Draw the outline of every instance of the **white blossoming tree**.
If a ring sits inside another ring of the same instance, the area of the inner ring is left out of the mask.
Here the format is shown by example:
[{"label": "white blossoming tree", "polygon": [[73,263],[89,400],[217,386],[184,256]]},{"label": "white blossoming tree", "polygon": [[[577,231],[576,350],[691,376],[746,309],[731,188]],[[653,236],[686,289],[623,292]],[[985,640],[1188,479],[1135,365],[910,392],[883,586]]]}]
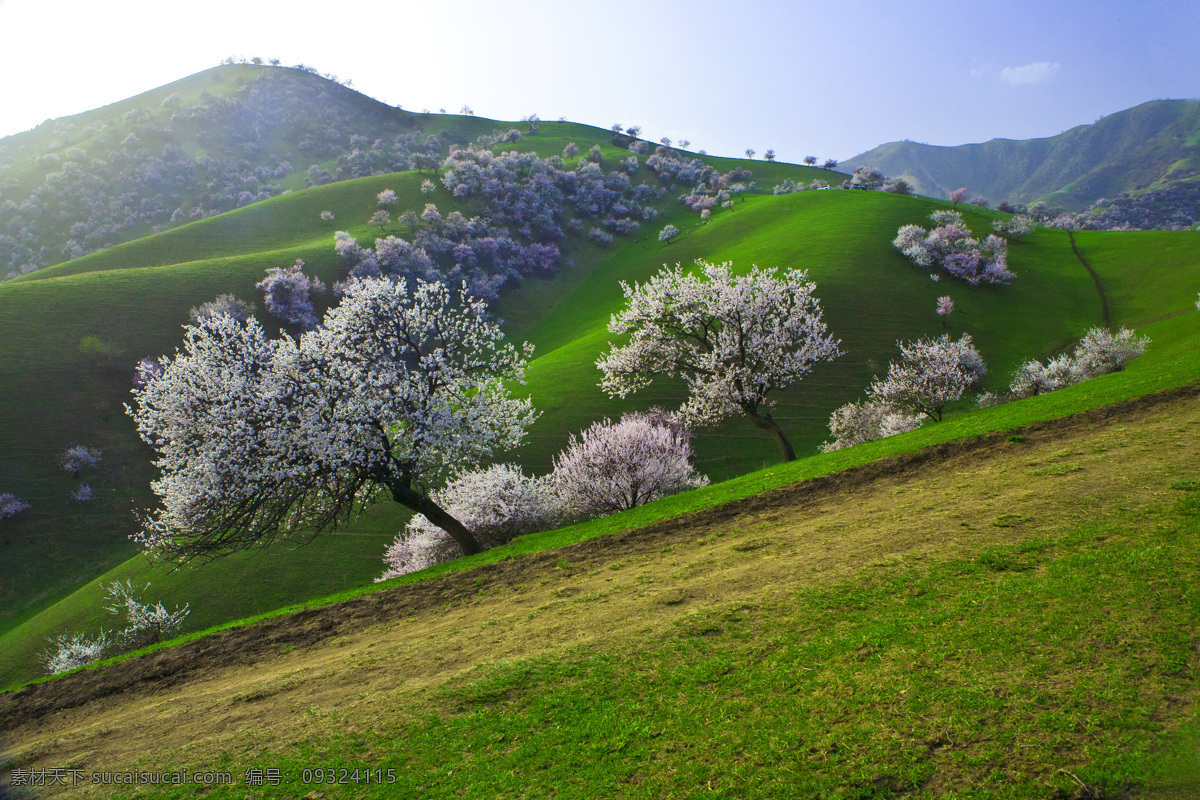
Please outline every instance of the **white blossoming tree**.
[{"label": "white blossoming tree", "polygon": [[625,510],[678,493],[706,486],[709,480],[694,469],[689,429],[658,412],[625,414],[616,424],[607,419],[593,424],[578,437],[572,434],[569,446],[556,457],[550,479],[566,513],[588,517],[603,516]]},{"label": "white blossoming tree", "polygon": [[887,376],[882,379],[876,379],[868,389],[868,397],[872,402],[895,409],[923,415],[940,423],[945,405],[961,398],[964,392],[986,375],[986,367],[969,334],[965,334],[958,340],[952,341],[947,333],[936,339],[921,339],[914,342],[898,342],[903,358],[902,362],[889,364]]},{"label": "white blossoming tree", "polygon": [[149,550],[179,558],[214,557],[302,532],[317,533],[352,519],[364,506],[385,496],[419,513],[450,534],[466,554],[480,551],[479,540],[460,522],[431,499],[428,491],[451,471],[469,468],[499,449],[515,447],[536,416],[528,399],[512,399],[505,383],[522,380],[530,346],[521,351],[501,342],[502,333],[480,300],[437,283],[366,279],[349,282],[341,303],[327,314],[323,326],[295,339],[268,340],[255,319],[242,323],[222,314],[187,328],[183,349],[165,361],[164,370],[137,389],[134,415],[140,435],[158,451],[161,476],[152,486],[162,503],[135,537]]},{"label": "white blossoming tree", "polygon": [[832,413],[828,425],[832,439],[819,447],[822,452],[831,452],[866,442],[884,438],[917,429],[921,426],[921,417],[877,402],[862,401],[843,405]]},{"label": "white blossoming tree", "polygon": [[1098,327],[1088,330],[1074,351],[1074,361],[1082,379],[1086,379],[1123,370],[1129,362],[1143,354],[1149,341],[1148,337],[1137,337],[1132,330],[1121,328],[1115,333],[1103,328]]},{"label": "white blossoming tree", "polygon": [[610,395],[623,397],[650,384],[655,375],[682,376],[689,389],[689,398],[679,410],[679,418],[687,425],[711,424],[740,412],[773,437],[787,461],[795,460],[795,451],[780,425],[769,412],[772,392],[790,387],[812,371],[814,364],[841,356],[840,341],[828,333],[817,297],[805,271],[789,270],[777,276],[778,270],[753,268],[748,274],[735,277],[728,262],[717,266],[698,260],[699,274],[685,273],[680,266],[664,269],[643,286],[622,284],[628,307],[610,318],[609,332],[629,335],[628,344],[612,347],[596,364],[605,373],[601,385]]}]

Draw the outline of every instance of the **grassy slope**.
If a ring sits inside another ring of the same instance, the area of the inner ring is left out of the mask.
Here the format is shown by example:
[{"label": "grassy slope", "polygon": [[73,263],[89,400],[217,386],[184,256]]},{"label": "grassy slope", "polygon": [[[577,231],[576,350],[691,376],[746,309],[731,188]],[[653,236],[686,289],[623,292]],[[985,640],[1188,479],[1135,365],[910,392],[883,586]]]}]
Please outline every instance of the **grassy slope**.
[{"label": "grassy slope", "polygon": [[[123,245],[0,286],[0,380],[6,388],[0,401],[6,419],[19,421],[0,432],[0,485],[33,503],[32,510],[0,526],[0,547],[9,566],[0,576],[0,630],[7,629],[134,554],[127,537],[135,527],[134,512],[148,503],[149,452],[138,444],[120,406],[128,400],[130,365],[140,357],[173,351],[189,308],[224,291],[251,299],[264,269],[302,259],[330,284],[340,277],[332,243],[332,231],[343,228],[368,241],[379,233],[365,224],[380,189],[392,188],[401,196],[399,207],[418,208],[433,198],[445,212],[458,207],[442,190],[429,199],[418,191],[424,176],[409,173],[356,180],[299,192]],[[106,451],[102,466],[79,477],[95,486],[98,499],[87,506],[72,505],[66,496],[78,482],[56,468],[57,455],[71,442],[84,442]],[[544,123],[542,136],[523,141],[549,153],[560,152],[566,141],[599,142],[609,158],[617,154],[601,130],[570,123]],[[344,584],[303,575],[309,571],[297,564],[294,600],[335,590]],[[113,364],[100,364],[77,351],[80,339],[93,335],[120,350]],[[392,536],[403,520],[394,510],[380,514],[377,523],[355,526],[355,533]],[[353,546],[345,558],[360,582],[375,573]],[[463,117],[457,127],[484,133],[504,124]],[[811,170],[787,165],[769,165],[774,174],[803,178]],[[578,271],[587,272],[594,250],[585,246]],[[334,210],[337,219],[327,224],[318,219],[322,210]],[[378,557],[380,543],[362,544]]]},{"label": "grassy slope", "polygon": [[[984,289],[949,282],[933,283],[926,272],[914,268],[891,247],[891,233],[902,224],[921,221],[935,205],[926,200],[869,193],[816,192],[777,197],[756,197],[714,217],[709,225],[692,229],[667,247],[646,237],[599,265],[566,301],[533,326],[516,332],[539,345],[539,356],[530,372],[530,388],[545,416],[525,453],[525,461],[544,469],[565,438],[561,431],[578,430],[594,407],[614,416],[629,405],[600,399],[594,360],[608,347],[607,320],[623,301],[618,280],[646,280],[666,262],[731,261],[742,271],[753,265],[805,268],[817,287],[830,329],[843,340],[844,357],[831,364],[818,366],[813,375],[780,398],[779,408],[799,453],[811,452],[827,435],[825,424],[833,408],[862,396],[863,389],[897,354],[895,340],[970,331],[993,372],[988,385],[1004,386],[1011,368],[1024,359],[1060,349],[1099,320],[1099,303],[1089,278],[1071,254],[1065,234],[1044,231],[1014,246],[1012,258],[1020,277],[1010,288]],[[715,432],[698,437],[697,450],[704,471],[719,480],[778,460],[771,440],[742,419],[732,419]],[[957,305],[946,330],[934,312],[937,296],[949,293]],[[977,230],[989,225],[987,218],[967,216]],[[638,400],[642,406],[660,400],[662,396]]]},{"label": "grassy slope", "polygon": [[[688,261],[696,256],[747,264],[805,266],[816,281],[833,330],[841,336],[850,355],[821,370],[781,404],[803,453],[824,438],[824,421],[832,407],[854,397],[894,354],[894,338],[939,333],[932,299],[948,291],[958,304],[950,331],[971,330],[1001,386],[1011,366],[1026,356],[1044,355],[1069,341],[1099,317],[1093,289],[1059,233],[1045,231],[1014,247],[1013,264],[1022,277],[1011,288],[993,291],[933,282],[891,251],[890,232],[904,222],[920,222],[931,206],[924,200],[862,193],[824,192],[778,197],[756,197],[714,217],[709,226],[695,227],[695,217],[677,209],[669,214],[687,234],[666,247],[649,235],[598,254],[589,245],[567,252],[577,263],[555,282],[533,282],[504,301],[508,330],[539,345],[529,387],[544,416],[520,458],[540,469],[565,442],[565,432],[628,406],[607,401],[595,386],[594,360],[607,340],[603,325],[621,300],[616,281],[645,279],[666,259]],[[44,585],[43,601],[54,598],[99,575],[127,545],[114,529],[131,529],[131,516],[115,517],[68,505],[60,499],[74,483],[53,469],[53,457],[69,439],[97,443],[104,430],[90,402],[101,389],[119,403],[125,392],[124,378],[93,372],[79,355],[62,346],[90,333],[121,335],[131,357],[173,350],[188,307],[225,290],[249,297],[262,268],[302,257],[328,281],[337,270],[329,244],[332,229],[348,227],[363,239],[373,234],[363,226],[344,223],[369,216],[377,190],[391,187],[419,208],[418,175],[366,179],[294,194],[52,269],[0,291],[0,305],[10,300],[13,313],[0,317],[0,342],[19,342],[9,379],[17,386],[10,418],[32,420],[8,452],[36,452],[42,460],[40,482],[20,486],[21,475],[0,476],[35,500],[35,512],[8,525],[13,563],[28,565],[4,587]],[[282,570],[296,577],[293,600],[343,589],[347,574],[365,580],[375,573],[380,544],[400,525],[395,510],[384,511],[354,531],[365,534],[326,545],[333,570],[316,576],[302,563]],[[703,469],[718,479],[777,461],[768,439],[737,419],[697,440]],[[22,643],[7,660],[10,670],[51,633],[97,623],[89,598],[94,586],[13,634]],[[36,396],[56,360],[57,374],[76,374],[79,385],[59,409],[48,405],[40,417],[30,415],[21,399]],[[233,592],[216,608],[195,601],[197,625],[240,616],[265,606],[252,592]],[[47,581],[34,558],[49,544],[72,570],[56,584]],[[168,604],[193,600],[184,577],[153,576]],[[241,582],[254,564],[229,561],[209,573],[207,583]],[[137,489],[119,490],[104,473],[108,504],[144,502]],[[131,483],[144,485],[149,476],[142,452],[125,456]],[[121,302],[131,293],[153,298],[150,316]],[[565,126],[548,151],[587,132],[582,126]],[[127,423],[118,413],[103,423],[115,444]],[[895,300],[881,303],[861,287],[887,285]],[[138,560],[120,569],[121,576],[148,576],[147,568]],[[162,263],[174,258],[186,263],[168,267],[113,270],[116,266]],[[338,214],[324,233],[313,234],[326,207]],[[641,406],[670,399],[668,391],[635,400]],[[62,443],[45,441],[44,431],[69,430]],[[57,304],[60,323],[45,319],[45,304]],[[68,513],[78,522],[66,531],[53,523]],[[20,538],[39,523],[46,535]],[[449,208],[442,191],[432,199]],[[287,597],[278,586],[268,598]],[[798,168],[771,164],[772,171]],[[970,219],[977,229],[988,219]]]},{"label": "grassy slope", "polygon": [[[735,510],[526,559],[292,620],[128,665],[131,682],[121,684],[123,666],[45,687],[50,693],[114,679],[120,697],[10,728],[9,769],[66,764],[84,769],[228,769],[239,786],[210,792],[213,797],[244,796],[246,767],[279,769],[286,785],[262,787],[259,797],[295,796],[307,769],[392,769],[397,785],[335,784],[318,788],[324,797],[426,796],[701,797],[1045,797],[1080,780],[1110,792],[1134,786],[1142,797],[1188,797],[1200,781],[1200,756],[1183,720],[1194,715],[1200,609],[1194,589],[1200,543],[1200,456],[1195,398],[1183,398],[1127,416],[1035,431],[896,470],[880,470],[842,489],[761,497]],[[193,790],[146,789],[148,796],[189,796]],[[1116,375],[1109,384],[1137,385],[1137,376]]]},{"label": "grassy slope", "polygon": [[[1200,379],[1200,367],[1194,357],[1194,342],[1200,339],[1200,320],[1181,302],[1167,318],[1141,329],[1154,340],[1150,352],[1122,374],[1099,379],[1059,393],[960,416],[910,434],[835,453],[811,457],[789,465],[776,465],[745,476],[620,515],[555,533],[529,537],[514,546],[517,552],[559,545],[699,509],[806,478],[986,430],[1003,430],[1148,393]],[[287,587],[259,585],[255,572],[263,570],[260,554],[233,557],[206,569],[204,585],[241,587],[232,591],[197,593],[195,581],[186,573],[163,573],[137,558],[103,577],[154,581],[155,593],[168,604],[192,602],[195,609],[192,623],[199,627],[270,606],[274,602],[313,597],[342,588],[347,580],[362,580],[378,571],[377,555],[396,523],[384,508],[379,517],[359,527],[363,535],[374,521],[375,538],[335,537],[314,543],[317,555],[301,550],[298,563],[278,560],[268,572],[277,578],[281,567],[294,577]],[[0,640],[0,674],[12,679],[25,673],[23,667],[43,645],[44,637],[60,631],[100,626],[104,620],[95,603],[100,594],[97,580],[72,595],[67,601],[33,618]],[[1149,275],[1175,272],[1168,260],[1145,265]],[[1118,283],[1121,270],[1107,271],[1108,264],[1097,265],[1106,283]],[[304,571],[311,563],[325,563],[327,568],[318,572]],[[482,560],[502,559],[507,551],[484,554]],[[1121,234],[1104,234],[1099,240],[1112,239]],[[468,561],[453,566],[461,569],[477,561]]]}]

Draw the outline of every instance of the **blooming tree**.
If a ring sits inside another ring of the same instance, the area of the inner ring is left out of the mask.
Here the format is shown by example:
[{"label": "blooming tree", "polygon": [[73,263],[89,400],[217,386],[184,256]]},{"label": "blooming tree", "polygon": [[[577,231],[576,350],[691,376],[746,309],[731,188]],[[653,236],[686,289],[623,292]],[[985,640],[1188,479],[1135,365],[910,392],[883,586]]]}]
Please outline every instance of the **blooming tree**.
[{"label": "blooming tree", "polygon": [[892,244],[915,264],[924,267],[940,267],[948,273],[973,285],[984,283],[997,284],[1008,284],[1015,276],[1007,267],[1007,241],[999,235],[991,234],[982,242],[972,236],[959,212],[947,210],[931,213],[930,218],[936,225],[930,232],[917,225],[900,226]]},{"label": "blooming tree", "polygon": [[1021,213],[1006,220],[993,220],[992,227],[994,232],[1008,239],[1018,239],[1026,235],[1036,227],[1032,218]]},{"label": "blooming tree", "polygon": [[530,346],[520,351],[505,343],[481,300],[441,284],[364,278],[347,283],[342,303],[328,313],[323,326],[294,339],[269,340],[254,319],[243,324],[222,315],[186,328],[184,348],[166,361],[164,372],[136,390],[137,408],[132,412],[142,438],[158,451],[161,476],[152,486],[162,503],[135,537],[149,550],[179,557],[213,557],[305,531],[318,533],[353,518],[365,505],[388,496],[447,530],[466,554],[481,549],[474,535],[429,497],[428,490],[452,470],[476,464],[496,450],[516,446],[535,417],[529,400],[512,399],[505,385],[522,380]]},{"label": "blooming tree", "polygon": [[71,499],[78,503],[88,502],[92,500],[94,496],[93,490],[90,484],[82,483],[75,490],[70,493]]},{"label": "blooming tree", "polygon": [[106,608],[112,614],[125,617],[125,627],[110,638],[109,633],[102,629],[93,638],[85,633],[65,634],[50,638],[51,646],[38,657],[47,673],[53,675],[76,669],[115,653],[153,644],[176,633],[190,612],[189,605],[169,611],[160,602],[153,605],[142,601],[137,592],[150,588],[149,582],[139,591],[128,581],[118,581],[104,588],[109,604]]},{"label": "blooming tree", "polygon": [[832,440],[821,445],[821,452],[830,452],[866,442],[914,430],[922,425],[920,416],[878,402],[864,401],[841,406],[832,413],[828,424]]},{"label": "blooming tree", "polygon": [[962,202],[965,198],[967,192],[965,187],[961,187],[954,190],[949,193],[949,198],[952,203],[952,209],[956,208],[958,202]]},{"label": "blooming tree", "polygon": [[319,278],[310,278],[303,273],[304,262],[298,258],[292,266],[284,268],[270,268],[266,270],[267,276],[264,280],[256,284],[256,288],[264,292],[264,303],[268,312],[286,324],[299,326],[305,329],[310,329],[316,326],[317,320],[311,297],[311,292],[322,292],[326,289]]},{"label": "blooming tree", "polygon": [[397,196],[395,191],[390,189],[386,189],[378,193],[377,197],[378,205],[382,207],[391,205],[397,202]]},{"label": "blooming tree", "polygon": [[325,210],[320,213],[321,220],[326,222],[333,221],[335,217],[332,211]]},{"label": "blooming tree", "polygon": [[152,605],[141,600],[137,592],[150,588],[150,582],[137,591],[129,580],[113,582],[106,590],[110,604],[107,609],[116,616],[125,615],[126,626],[116,634],[116,642],[123,648],[141,647],[156,643],[175,634],[189,615],[189,604],[169,612],[160,601]]},{"label": "blooming tree", "polygon": [[964,392],[986,375],[986,368],[968,333],[953,342],[947,333],[936,339],[921,339],[914,342],[898,342],[903,358],[902,362],[889,364],[887,376],[883,379],[876,378],[868,390],[868,396],[871,401],[916,414],[922,414],[936,421],[941,421],[944,407],[949,403],[960,399]]},{"label": "blooming tree", "polygon": [[796,455],[783,430],[769,412],[771,392],[789,387],[810,373],[814,364],[841,356],[840,343],[827,332],[819,302],[805,271],[789,270],[777,276],[777,269],[761,270],[755,266],[748,275],[734,276],[729,262],[718,266],[699,261],[700,274],[685,273],[680,266],[662,270],[644,285],[622,285],[628,307],[610,318],[609,332],[629,335],[628,344],[613,347],[596,365],[605,373],[601,386],[611,395],[625,396],[649,384],[655,375],[682,376],[689,388],[689,397],[679,411],[685,425],[710,424],[737,413],[745,413],[756,426],[770,433],[788,462]]},{"label": "blooming tree", "polygon": [[22,500],[11,493],[0,493],[0,520],[10,518],[31,507],[28,503]]},{"label": "blooming tree", "polygon": [[1096,327],[1089,330],[1077,346],[1073,355],[1077,372],[1085,379],[1123,370],[1128,362],[1143,354],[1149,341],[1148,337],[1136,337],[1133,331],[1123,328],[1114,333],[1104,328]]},{"label": "blooming tree", "polygon": [[[517,535],[551,529],[560,522],[559,504],[547,479],[526,476],[518,466],[511,464],[498,464],[487,468],[463,472],[454,476],[445,487],[432,493],[432,498],[469,529],[487,547],[505,544]],[[388,568],[376,582],[419,570],[453,558],[462,551],[450,535],[422,514],[416,514],[385,552],[384,561]]]},{"label": "blooming tree", "polygon": [[809,155],[803,158],[803,163],[807,166],[814,167],[818,160],[816,156]]},{"label": "blooming tree", "polygon": [[680,231],[675,225],[667,224],[660,232],[658,236],[658,241],[665,241],[670,244],[671,239],[679,235]]},{"label": "blooming tree", "polygon": [[1132,331],[1122,328],[1115,333],[1096,326],[1088,331],[1071,354],[1062,354],[1043,363],[1035,359],[1021,364],[1013,374],[1009,389],[1014,397],[1023,398],[1048,393],[1105,374],[1122,370],[1129,361],[1143,354],[1149,342],[1148,337],[1136,337]]},{"label": "blooming tree", "polygon": [[616,424],[607,419],[593,424],[578,437],[572,434],[568,448],[557,455],[550,479],[566,513],[588,517],[602,516],[633,508],[654,500],[707,485],[709,480],[696,472],[692,464],[691,433],[681,424],[657,412],[625,414]]},{"label": "blooming tree", "polygon": [[1036,360],[1029,360],[1020,365],[1013,374],[1010,384],[1010,391],[1014,396],[1022,398],[1048,393],[1079,382],[1082,378],[1074,359],[1068,354],[1062,354],[1044,364]]},{"label": "blooming tree", "polygon": [[862,186],[869,190],[876,190],[880,188],[884,185],[886,178],[884,174],[876,168],[868,165],[863,165],[856,169],[851,178],[851,184],[858,186]]},{"label": "blooming tree", "polygon": [[76,477],[83,468],[96,466],[101,460],[101,450],[86,445],[72,444],[65,450],[60,459],[60,465],[63,470],[73,473]]},{"label": "blooming tree", "polygon": [[197,322],[202,317],[208,317],[218,314],[227,314],[240,321],[244,321],[253,315],[255,310],[254,304],[244,301],[232,294],[221,294],[214,299],[190,310],[190,316],[193,323]]},{"label": "blooming tree", "polygon": [[368,225],[380,227],[381,233],[386,232],[386,228],[391,222],[390,212],[381,208],[373,213],[368,221]]},{"label": "blooming tree", "polygon": [[954,301],[949,295],[937,297],[936,313],[943,319],[945,325],[945,321],[953,311],[954,305]]}]

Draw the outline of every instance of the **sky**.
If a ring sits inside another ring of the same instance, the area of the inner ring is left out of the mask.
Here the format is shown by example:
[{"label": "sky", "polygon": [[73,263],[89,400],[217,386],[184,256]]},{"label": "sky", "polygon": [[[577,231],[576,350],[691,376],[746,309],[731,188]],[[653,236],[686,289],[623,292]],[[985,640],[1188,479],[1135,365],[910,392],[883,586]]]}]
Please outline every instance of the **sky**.
[{"label": "sky", "polygon": [[642,126],[644,138],[688,139],[692,149],[725,156],[774,149],[781,160],[795,162],[808,155],[843,160],[885,142],[905,139],[937,145],[1049,136],[1152,99],[1200,97],[1200,2],[1190,0],[1010,0],[998,4],[956,0],[653,0],[568,3],[564,0],[511,0],[501,3],[472,0],[337,0],[211,0],[189,4],[156,0],[0,0],[0,137],[123,99],[216,65],[228,56],[273,58],[336,75],[367,95],[412,111],[470,108],[479,116],[514,120],[536,113],[543,119]]}]

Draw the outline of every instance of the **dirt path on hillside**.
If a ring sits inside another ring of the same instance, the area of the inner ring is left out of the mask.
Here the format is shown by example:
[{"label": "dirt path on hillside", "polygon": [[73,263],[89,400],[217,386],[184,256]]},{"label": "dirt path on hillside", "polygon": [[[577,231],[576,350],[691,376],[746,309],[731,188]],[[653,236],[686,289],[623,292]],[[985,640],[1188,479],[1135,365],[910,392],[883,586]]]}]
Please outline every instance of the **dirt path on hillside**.
[{"label": "dirt path on hillside", "polygon": [[805,586],[830,585],[879,565],[969,554],[991,545],[1056,533],[1079,522],[1080,508],[1101,519],[1109,510],[1164,502],[1171,481],[1200,474],[1200,384],[1053,421],[946,444],[804,482],[644,528],[510,560],[227,631],[156,653],[0,695],[0,737],[12,765],[76,764],[88,770],[120,768],[151,755],[165,764],[204,761],[237,746],[238,737],[254,729],[256,748],[289,733],[261,727],[273,711],[334,707],[368,715],[381,697],[396,698],[427,689],[479,665],[590,646],[655,640],[713,609],[789,596]]},{"label": "dirt path on hillside", "polygon": [[1072,251],[1077,258],[1092,278],[1098,294],[1101,305],[1102,315],[1102,319],[1105,327],[1111,327],[1111,321],[1107,298],[1099,277],[1090,263],[1078,248],[1072,230],[1067,230]]}]

